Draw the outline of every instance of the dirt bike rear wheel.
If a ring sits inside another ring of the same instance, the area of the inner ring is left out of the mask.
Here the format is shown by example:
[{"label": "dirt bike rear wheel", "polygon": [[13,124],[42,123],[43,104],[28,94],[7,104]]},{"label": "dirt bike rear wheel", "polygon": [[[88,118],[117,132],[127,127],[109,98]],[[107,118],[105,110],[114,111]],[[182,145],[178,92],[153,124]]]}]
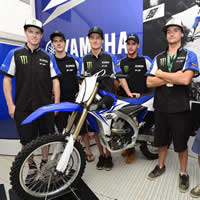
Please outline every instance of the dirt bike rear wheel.
[{"label": "dirt bike rear wheel", "polygon": [[[60,194],[68,189],[71,190],[79,181],[84,172],[86,163],[84,150],[79,142],[75,142],[73,151],[70,157],[68,164],[64,173],[58,173],[56,167],[64,148],[67,143],[66,136],[62,135],[46,135],[35,140],[25,146],[25,147],[16,157],[11,168],[10,177],[10,181],[13,189],[17,195],[22,199],[27,200],[27,199],[34,200],[38,200],[45,199],[45,197],[51,198],[56,197]],[[28,164],[28,159],[32,157],[34,154],[34,160],[36,167],[32,173],[34,174],[33,180],[32,180],[27,184],[27,176],[30,171]],[[41,157],[41,149],[45,150],[44,147],[48,148],[48,162],[44,166],[40,167]],[[58,149],[55,154],[55,148]]]},{"label": "dirt bike rear wheel", "polygon": [[152,145],[152,143],[149,143],[145,141],[143,142],[142,143],[140,147],[140,149],[143,154],[147,159],[151,160],[158,159],[158,153],[157,148]]}]

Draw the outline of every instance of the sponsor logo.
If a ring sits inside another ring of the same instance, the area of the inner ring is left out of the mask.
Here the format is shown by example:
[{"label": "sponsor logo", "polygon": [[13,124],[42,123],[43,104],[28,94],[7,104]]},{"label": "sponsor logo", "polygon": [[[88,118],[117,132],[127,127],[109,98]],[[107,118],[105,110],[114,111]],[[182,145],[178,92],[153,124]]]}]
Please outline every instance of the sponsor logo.
[{"label": "sponsor logo", "polygon": [[109,64],[111,62],[107,61],[102,61],[102,64]]},{"label": "sponsor logo", "polygon": [[129,67],[130,66],[126,65],[124,66],[124,70],[126,73],[129,72]]},{"label": "sponsor logo", "polygon": [[48,63],[48,60],[42,59],[40,59],[41,62]]},{"label": "sponsor logo", "polygon": [[55,48],[53,46],[51,41],[49,41],[46,45],[46,46],[45,50],[49,52],[51,54],[55,54]]},{"label": "sponsor logo", "polygon": [[144,65],[135,65],[135,68],[144,68]]},{"label": "sponsor logo", "polygon": [[6,65],[4,64],[2,64],[2,67],[6,67]]},{"label": "sponsor logo", "polygon": [[181,56],[183,57],[179,56],[178,55],[177,59],[185,59],[185,57]]},{"label": "sponsor logo", "polygon": [[143,23],[151,20],[156,20],[154,19],[160,18],[164,16],[165,16],[165,5],[163,2],[162,4],[149,8],[143,11]]},{"label": "sponsor logo", "polygon": [[45,25],[53,20],[57,17],[77,6],[86,1],[84,0],[70,0],[72,1],[66,0],[51,0],[47,6],[43,9],[43,12],[45,12],[50,9],[56,7],[56,8],[53,12],[47,19],[44,23],[43,25]]},{"label": "sponsor logo", "polygon": [[91,70],[92,68],[92,63],[93,62],[90,61],[86,62],[87,68],[87,70]]},{"label": "sponsor logo", "polygon": [[106,120],[108,120],[112,119],[112,115],[110,114],[109,114],[105,116]]},{"label": "sponsor logo", "polygon": [[20,57],[22,65],[23,64],[28,64],[28,57],[24,55],[23,55],[21,56]]},{"label": "sponsor logo", "polygon": [[197,67],[197,64],[193,63],[190,64],[194,66]]},{"label": "sponsor logo", "polygon": [[74,68],[76,66],[73,64],[71,65],[66,65],[66,68]]},{"label": "sponsor logo", "polygon": [[33,26],[34,25],[36,25],[36,20],[34,18],[32,21]]},{"label": "sponsor logo", "polygon": [[166,58],[161,58],[160,61],[160,66],[165,66],[166,64]]}]

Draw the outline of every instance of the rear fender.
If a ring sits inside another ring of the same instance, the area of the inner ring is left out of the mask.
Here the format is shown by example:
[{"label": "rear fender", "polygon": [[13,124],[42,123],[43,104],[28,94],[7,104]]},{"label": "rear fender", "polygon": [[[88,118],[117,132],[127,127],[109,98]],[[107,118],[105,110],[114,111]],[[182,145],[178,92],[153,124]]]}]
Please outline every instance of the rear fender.
[{"label": "rear fender", "polygon": [[80,111],[80,105],[78,104],[73,103],[69,102],[62,102],[64,103],[59,103],[47,105],[39,108],[36,110],[31,114],[21,123],[22,125],[30,123],[46,113],[50,112],[59,111],[71,112],[76,111]]}]

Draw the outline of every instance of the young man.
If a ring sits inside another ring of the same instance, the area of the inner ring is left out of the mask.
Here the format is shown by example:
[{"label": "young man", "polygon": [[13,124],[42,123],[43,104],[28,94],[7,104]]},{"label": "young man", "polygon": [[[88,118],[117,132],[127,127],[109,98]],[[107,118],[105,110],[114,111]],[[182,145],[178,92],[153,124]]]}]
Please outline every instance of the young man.
[{"label": "young man", "polygon": [[[112,55],[103,51],[102,49],[102,45],[104,40],[104,36],[103,32],[100,28],[96,27],[94,27],[89,30],[88,35],[91,48],[91,52],[82,58],[82,66],[80,69],[80,74],[85,75],[85,74],[90,75],[92,75],[101,70],[104,69],[106,70],[106,74],[111,75],[112,73],[116,73],[122,71],[119,69],[117,69],[116,64],[117,63],[116,58]],[[111,170],[113,166],[112,158],[110,153],[106,148],[106,152],[104,154],[104,150],[99,140],[98,135],[99,134],[95,133],[95,138],[98,149],[100,153],[99,160],[96,166],[98,170],[99,169]],[[106,90],[106,91],[114,93],[114,81],[110,78],[106,79],[100,83],[100,89]],[[87,135],[84,136],[88,139]]]},{"label": "young man", "polygon": [[[145,77],[146,72],[150,69],[151,61],[146,58],[142,56],[138,56],[138,49],[140,45],[138,36],[135,34],[130,34],[127,39],[126,41],[126,45],[128,54],[126,58],[122,59],[120,62],[120,67],[122,71],[122,73],[127,75],[127,79],[120,79],[123,89],[121,88],[119,92],[119,95],[123,96],[134,97],[138,98],[143,94],[148,93],[149,90],[146,85],[146,75]],[[127,163],[131,163],[133,161],[134,157],[134,148],[130,148],[122,152],[122,156],[127,156],[126,161]]]},{"label": "young man", "polygon": [[[74,102],[76,97],[79,90],[78,78],[77,77],[78,60],[76,60],[70,55],[66,53],[65,49],[66,45],[66,41],[65,37],[63,33],[59,31],[55,31],[50,35],[50,39],[55,49],[55,56],[56,62],[60,71],[62,72],[62,75],[60,76],[59,77],[61,93],[60,100],[62,102]],[[68,121],[69,112],[59,112],[57,116],[56,117],[56,123],[58,130],[61,134],[63,130],[66,126]],[[85,148],[86,158],[88,162],[92,162],[95,158],[90,149],[89,143],[86,142],[88,141],[83,141],[85,144]],[[83,127],[80,134],[86,134],[87,130],[86,123],[84,123]],[[85,138],[84,135],[83,138]]]},{"label": "young man", "polygon": [[[53,57],[40,48],[40,41],[43,35],[43,25],[38,19],[27,19],[24,26],[24,32],[27,38],[27,42],[24,47],[20,47],[9,52],[2,65],[0,70],[5,76],[3,82],[3,88],[10,116],[15,119],[17,128],[22,146],[27,144],[38,136],[38,130],[40,135],[53,133],[54,129],[54,118],[53,113],[49,113],[42,116],[37,120],[29,124],[21,126],[21,122],[34,111],[40,107],[52,103],[52,89],[54,92],[56,104],[60,101],[60,88],[58,78],[57,78],[60,72]],[[46,164],[48,157],[48,149],[42,149],[42,158],[41,165]],[[12,94],[12,78],[16,76],[15,100],[13,103]],[[36,164],[33,159],[29,159],[29,168],[32,169],[37,168]]]},{"label": "young man", "polygon": [[192,123],[189,102],[189,90],[188,86],[194,76],[199,75],[199,71],[197,57],[195,53],[181,47],[181,39],[184,35],[184,28],[180,19],[175,18],[171,18],[166,24],[163,29],[168,42],[168,49],[155,57],[151,67],[147,74],[147,87],[155,87],[154,107],[155,111],[155,144],[158,148],[159,156],[159,163],[148,176],[150,180],[154,179],[162,175],[165,171],[165,161],[170,140],[173,139],[174,148],[175,152],[178,152],[180,165],[179,182],[179,188],[181,192],[186,192],[189,187],[189,176],[187,172],[187,166],[188,154],[187,143],[192,131]]}]

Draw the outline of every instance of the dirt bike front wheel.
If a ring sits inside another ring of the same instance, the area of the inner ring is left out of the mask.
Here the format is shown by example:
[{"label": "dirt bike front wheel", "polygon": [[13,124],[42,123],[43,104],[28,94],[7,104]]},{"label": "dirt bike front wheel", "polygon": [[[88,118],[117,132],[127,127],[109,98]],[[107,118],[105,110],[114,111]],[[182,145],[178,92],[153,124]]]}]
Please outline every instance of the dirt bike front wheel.
[{"label": "dirt bike front wheel", "polygon": [[[85,154],[81,144],[75,141],[74,147],[67,166],[63,174],[56,170],[56,167],[61,156],[68,141],[64,135],[48,135],[39,138],[26,145],[25,147],[16,157],[11,168],[10,177],[10,181],[13,189],[17,195],[22,199],[39,200],[47,198],[52,198],[57,197],[61,194],[68,189],[71,190],[79,181],[84,172],[86,163],[85,158]],[[41,162],[42,158],[42,154],[44,155],[45,151],[48,158],[47,163]],[[30,162],[32,163],[30,166]]]}]

